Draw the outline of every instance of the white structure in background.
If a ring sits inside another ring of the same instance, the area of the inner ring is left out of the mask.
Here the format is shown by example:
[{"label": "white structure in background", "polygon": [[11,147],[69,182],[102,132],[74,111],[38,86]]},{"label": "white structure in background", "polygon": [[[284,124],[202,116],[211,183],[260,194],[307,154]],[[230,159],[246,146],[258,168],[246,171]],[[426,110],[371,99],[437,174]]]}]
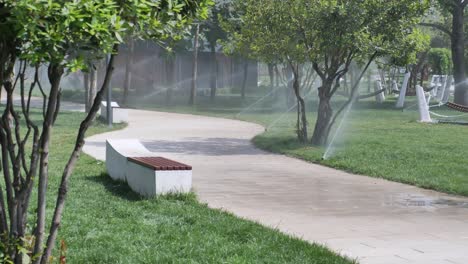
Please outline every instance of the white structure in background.
[{"label": "white structure in background", "polygon": [[448,101],[451,94],[452,89],[453,89],[452,85],[453,81],[453,76],[445,75],[433,75],[431,81],[431,86],[435,88],[431,91],[431,96],[435,97],[436,98],[438,102],[440,102],[444,103]]},{"label": "white structure in background", "polygon": [[155,156],[155,154],[151,152],[143,146],[139,140],[131,139],[107,139],[106,142],[106,165],[107,171],[110,177],[115,180],[123,181],[127,181],[126,176],[127,163],[128,163],[127,159],[130,157],[140,157],[147,156],[145,157]]},{"label": "white structure in background", "polygon": [[441,101],[444,95],[446,88],[448,84],[448,76],[446,75],[440,77],[440,85],[437,90],[436,95],[435,95],[437,100],[440,101]]},{"label": "white structure in background", "polygon": [[433,88],[430,92],[431,96],[435,97],[437,94],[437,90],[438,92],[440,85],[441,87],[441,76],[439,75],[433,75],[431,81],[431,89],[433,86]]},{"label": "white structure in background", "polygon": [[192,184],[192,168],[187,165],[163,158],[159,157],[140,158],[128,158],[127,169],[126,171],[128,184],[132,190],[143,196],[148,197],[171,193],[186,193],[190,192]]},{"label": "white structure in background", "polygon": [[[382,84],[380,80],[377,80],[375,81],[374,90],[377,94],[375,95],[376,101],[377,103],[382,104],[385,100],[385,96],[383,91],[381,90],[383,89]],[[377,93],[378,92],[380,93]]]},{"label": "white structure in background", "polygon": [[393,80],[392,85],[392,92],[397,93],[400,91],[396,80]]},{"label": "white structure in background", "polygon": [[[111,102],[112,115],[113,119],[113,123],[127,123],[128,121],[128,110],[120,107],[117,103],[118,102]],[[107,119],[107,104],[106,100],[101,102],[100,113],[101,117],[103,117],[106,121]]]},{"label": "white structure in background", "polygon": [[106,140],[106,165],[107,171],[112,179],[127,182],[130,188],[141,195],[147,197],[151,197],[163,194],[172,193],[185,193],[190,192],[192,185],[192,167],[184,164],[160,157],[157,157],[155,153],[149,151],[142,145],[140,141],[133,139],[120,139],[116,140]]},{"label": "white structure in background", "polygon": [[444,103],[448,102],[450,98],[451,93],[454,88],[453,84],[454,80],[453,76],[448,76],[445,88],[442,94],[441,102],[442,101]]},{"label": "white structure in background", "polygon": [[426,100],[426,96],[423,87],[422,87],[418,85],[416,87],[416,93],[418,101],[418,106],[420,117],[420,122],[428,123],[432,123],[432,121],[429,110],[429,106]]},{"label": "white structure in background", "polygon": [[405,99],[408,86],[410,77],[411,77],[411,72],[410,74],[409,72],[405,74],[402,86],[400,90],[400,94],[398,100],[396,104],[396,108],[403,108],[405,103]]}]

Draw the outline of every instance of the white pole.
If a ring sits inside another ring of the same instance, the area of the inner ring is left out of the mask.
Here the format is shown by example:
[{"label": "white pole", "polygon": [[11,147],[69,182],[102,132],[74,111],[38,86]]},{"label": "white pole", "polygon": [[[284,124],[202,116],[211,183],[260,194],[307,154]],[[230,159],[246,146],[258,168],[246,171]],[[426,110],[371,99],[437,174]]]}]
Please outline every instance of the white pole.
[{"label": "white pole", "polygon": [[425,123],[432,123],[432,120],[430,116],[429,110],[429,106],[428,106],[426,101],[425,94],[423,87],[422,87],[418,85],[416,87],[416,92],[418,100],[418,107],[420,116],[420,120],[418,121]]},{"label": "white pole", "polygon": [[453,80],[453,76],[449,75],[451,76],[447,76],[447,80],[444,92],[442,96],[441,102],[444,103],[448,102],[449,100]]},{"label": "white pole", "polygon": [[411,77],[411,73],[409,72],[405,74],[404,80],[400,91],[400,95],[397,102],[396,107],[397,108],[403,108],[404,106],[406,94],[410,77]]},{"label": "white pole", "polygon": [[[384,92],[381,92],[375,95],[376,101],[376,102],[380,104],[384,103],[385,99],[385,97]],[[378,92],[382,90],[382,84],[380,80],[376,80],[374,88],[375,93],[376,92]]]}]

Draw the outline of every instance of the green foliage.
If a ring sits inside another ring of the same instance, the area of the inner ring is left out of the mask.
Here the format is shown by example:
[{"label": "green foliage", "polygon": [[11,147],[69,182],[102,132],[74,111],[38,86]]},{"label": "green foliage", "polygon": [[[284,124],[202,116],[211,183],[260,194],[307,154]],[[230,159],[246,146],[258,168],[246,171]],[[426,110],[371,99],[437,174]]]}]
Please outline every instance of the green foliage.
[{"label": "green foliage", "polygon": [[235,46],[239,47],[248,46],[253,56],[268,62],[272,60],[272,56],[278,56],[280,60],[291,59],[298,61],[310,61],[324,64],[325,60],[330,60],[334,57],[343,63],[349,55],[352,58],[364,58],[376,53],[380,56],[403,56],[411,59],[415,58],[414,50],[419,50],[421,43],[427,43],[421,32],[414,28],[429,5],[428,1],[394,0],[390,1],[380,0],[357,1],[351,0],[337,0],[333,1],[315,0],[290,0],[284,1],[272,0],[249,0],[238,1],[236,6],[241,18],[234,21],[238,24],[232,24],[226,27]]},{"label": "green foliage", "polygon": [[221,26],[220,21],[228,17],[230,13],[231,2],[218,1],[210,10],[209,16],[207,20],[202,23],[200,29],[209,47],[213,49],[216,48],[218,41],[226,39],[226,33]]},{"label": "green foliage", "polygon": [[452,70],[451,52],[449,49],[443,48],[433,48],[429,51],[428,56],[428,62],[432,69],[432,73],[435,74],[440,75],[444,75],[451,74]]},{"label": "green foliage", "polygon": [[10,18],[14,23],[19,33],[18,37],[21,41],[20,51],[21,57],[34,64],[49,62],[67,67],[72,71],[82,68],[85,64],[85,59],[105,53],[110,53],[114,44],[118,43],[120,34],[123,31],[121,17],[119,16],[117,4],[112,0],[94,1],[96,0],[70,1],[27,0],[19,0],[9,2],[12,14]]},{"label": "green foliage", "polygon": [[[36,179],[39,170],[39,183],[47,182],[49,174],[44,172],[54,165],[48,155],[41,155],[40,162],[33,158],[49,146],[50,127],[58,113],[56,101],[60,101],[60,81],[65,69],[72,71],[84,69],[94,61],[113,52],[113,59],[118,52],[118,47],[128,35],[156,41],[162,41],[169,38],[178,39],[195,19],[206,19],[211,0],[33,0],[0,0],[0,81],[10,95],[15,88],[13,84],[7,81],[14,79],[13,69],[17,58],[34,66],[42,64],[48,65],[49,69],[48,75],[52,86],[47,96],[49,100],[42,120],[42,131],[34,127],[34,138],[30,137],[32,124],[29,120],[29,106],[23,106],[21,118],[25,117],[28,124],[20,123],[17,112],[5,108],[5,115],[16,117],[16,141],[9,140],[8,145],[14,155],[19,157],[12,160],[2,157],[11,167],[16,168],[13,185],[5,180],[7,192],[15,187],[15,195],[8,198],[8,208],[11,230],[5,227],[9,224],[2,219],[2,231],[10,231],[8,240],[0,237],[4,245],[14,245],[8,247],[6,252],[11,255],[15,263],[20,261],[20,255],[24,254],[25,248],[16,246],[7,241],[19,241],[21,245],[25,244],[24,237],[28,237],[30,231],[35,232],[34,254],[43,262],[48,258],[55,242],[56,226],[52,225],[46,249],[42,249],[44,238],[44,223],[47,213],[42,210],[45,206],[43,197],[48,191],[44,184],[40,184],[39,193],[38,216],[33,230],[27,230],[25,234],[17,230],[26,230],[26,223],[21,219],[27,219],[28,208],[23,208],[17,216],[14,208],[19,204],[26,206],[31,205],[23,200],[29,198]],[[56,177],[63,181],[62,189],[67,189],[68,178],[74,168],[74,162],[71,158],[68,166],[57,168],[65,174]],[[58,196],[56,205],[49,208],[55,208],[54,221],[60,220],[62,206],[65,200],[64,192]],[[80,127],[79,138],[73,137],[72,142],[79,144],[94,113],[90,113]],[[21,151],[24,144],[33,145],[30,165],[26,164],[29,153]],[[11,139],[9,125],[3,129],[2,139]],[[29,129],[24,139],[20,137],[20,130]],[[82,148],[76,148],[71,156],[76,158]],[[95,101],[100,102],[104,87],[98,94]],[[106,71],[106,80],[109,80],[112,71]],[[9,96],[8,106],[12,104]],[[27,98],[22,98],[23,105]],[[39,169],[34,169],[39,162]],[[2,146],[7,148],[3,140]],[[42,149],[34,147],[40,145]],[[68,157],[69,153],[61,158]],[[17,181],[22,181],[18,186]],[[22,93],[22,97],[28,96]],[[76,137],[76,127],[74,133]]]},{"label": "green foliage", "polygon": [[424,33],[419,29],[415,28],[412,34],[401,40],[399,47],[395,47],[389,54],[389,60],[391,65],[402,67],[417,63],[418,59],[418,53],[421,52],[427,51],[430,47],[431,38],[430,35]]},{"label": "green foliage", "polygon": [[55,0],[20,0],[16,1],[5,1],[5,5],[10,9],[9,23],[16,26],[12,29],[18,31],[20,56],[33,64],[50,62],[64,66],[72,72],[86,67],[89,61],[93,61],[113,52],[114,45],[122,43],[128,34],[138,38],[153,40],[159,42],[169,38],[180,39],[194,19],[206,19],[208,15],[208,7],[212,4],[211,0],[186,1],[182,0],[167,0],[163,1],[143,0],[85,0],[77,1]]}]

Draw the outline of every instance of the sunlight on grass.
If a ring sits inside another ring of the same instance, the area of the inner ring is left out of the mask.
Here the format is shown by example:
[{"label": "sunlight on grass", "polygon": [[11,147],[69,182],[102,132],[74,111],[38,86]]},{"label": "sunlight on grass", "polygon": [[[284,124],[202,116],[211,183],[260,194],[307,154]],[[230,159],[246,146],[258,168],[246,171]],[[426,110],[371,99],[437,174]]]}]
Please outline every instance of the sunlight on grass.
[{"label": "sunlight on grass", "polygon": [[[325,149],[302,144],[297,141],[294,130],[296,117],[295,113],[289,113],[266,132],[253,138],[254,144],[262,149],[295,157],[349,172],[401,182],[448,193],[468,196],[468,164],[466,160],[468,153],[468,142],[466,138],[468,131],[468,126],[449,124],[424,124],[416,122],[418,115],[417,109],[413,108],[405,111],[399,110],[394,108],[395,99],[392,98],[382,105],[377,105],[372,98],[356,105],[344,127],[343,135],[338,135],[335,154],[329,160],[321,160]],[[154,105],[148,108],[156,110],[233,118],[249,103],[231,102],[230,111],[219,111],[225,101],[221,101],[211,106],[205,102],[195,107],[155,107]],[[267,127],[276,119],[281,116],[284,112],[250,111],[236,118],[260,124]],[[315,102],[308,102],[309,113],[309,135],[312,134],[315,117]],[[458,115],[459,113],[445,109],[432,109],[436,112],[447,115]],[[415,98],[409,97],[406,105],[412,105],[416,103]],[[466,117],[461,117],[461,121],[468,121]]]},{"label": "sunlight on grass", "polygon": [[[130,190],[125,183],[113,181],[105,173],[105,167],[103,163],[83,154],[71,179],[69,198],[66,203],[65,213],[58,241],[64,240],[68,247],[67,256],[67,263],[318,263],[324,264],[333,263],[354,263],[341,257],[321,246],[312,244],[283,234],[276,230],[270,229],[253,222],[240,219],[231,214],[218,210],[214,210],[198,202],[194,194],[182,195],[174,194],[145,200]],[[49,188],[48,213],[52,212],[61,171],[67,156],[71,151],[77,128],[83,115],[79,113],[64,113],[58,120],[52,141],[50,169],[51,177]],[[89,134],[96,134],[107,130],[105,125],[93,126]]]}]

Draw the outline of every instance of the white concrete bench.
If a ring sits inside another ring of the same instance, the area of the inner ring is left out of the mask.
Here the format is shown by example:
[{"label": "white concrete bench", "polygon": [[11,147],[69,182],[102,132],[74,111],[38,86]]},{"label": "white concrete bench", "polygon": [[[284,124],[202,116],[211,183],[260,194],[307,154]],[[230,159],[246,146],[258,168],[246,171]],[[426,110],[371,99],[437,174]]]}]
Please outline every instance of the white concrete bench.
[{"label": "white concrete bench", "polygon": [[[128,121],[128,109],[121,108],[117,103],[118,102],[111,102],[111,106],[112,112],[113,123],[127,123]],[[101,117],[107,120],[107,104],[106,100],[101,102],[100,113]]]},{"label": "white concrete bench", "polygon": [[175,161],[160,157],[128,157],[127,170],[126,172],[128,184],[132,190],[146,197],[153,197],[159,195],[171,193],[186,193],[190,192],[192,184],[192,167]]},{"label": "white concrete bench", "polygon": [[156,154],[148,150],[142,145],[140,141],[133,139],[106,140],[106,165],[107,171],[112,179],[127,182],[131,189],[143,196],[150,197],[170,193],[187,193],[191,191],[192,183],[192,167],[175,161],[160,157],[156,157]]},{"label": "white concrete bench", "polygon": [[143,156],[155,156],[155,154],[151,152],[144,147],[139,140],[131,139],[107,139],[106,142],[106,165],[107,171],[111,178],[115,180],[126,181],[127,160],[128,157]]}]

